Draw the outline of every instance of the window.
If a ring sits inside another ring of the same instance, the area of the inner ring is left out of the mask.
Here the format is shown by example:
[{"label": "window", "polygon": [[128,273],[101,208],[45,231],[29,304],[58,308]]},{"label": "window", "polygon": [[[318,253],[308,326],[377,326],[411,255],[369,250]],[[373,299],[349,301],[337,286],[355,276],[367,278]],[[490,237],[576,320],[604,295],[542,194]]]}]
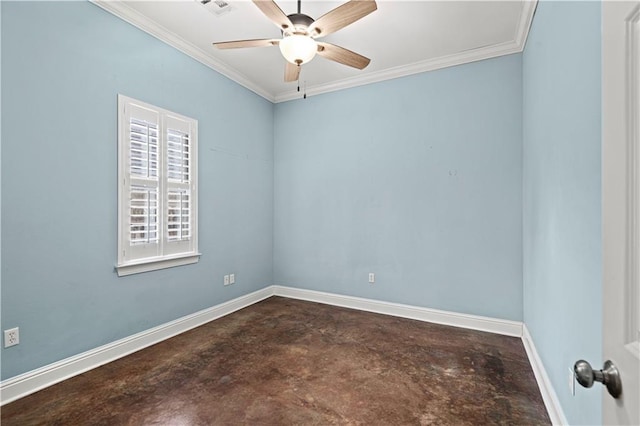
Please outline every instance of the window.
[{"label": "window", "polygon": [[120,276],[198,262],[197,230],[197,121],[127,97],[118,95],[118,260],[116,269]]}]

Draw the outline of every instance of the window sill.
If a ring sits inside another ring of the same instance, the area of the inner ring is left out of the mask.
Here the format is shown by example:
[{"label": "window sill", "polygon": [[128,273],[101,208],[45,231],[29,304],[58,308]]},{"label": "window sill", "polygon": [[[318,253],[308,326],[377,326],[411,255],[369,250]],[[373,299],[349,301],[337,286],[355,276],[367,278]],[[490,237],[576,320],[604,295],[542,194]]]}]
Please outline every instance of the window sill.
[{"label": "window sill", "polygon": [[199,261],[200,253],[191,253],[172,257],[151,258],[138,261],[116,265],[115,268],[119,277],[124,276],[157,270],[196,263]]}]

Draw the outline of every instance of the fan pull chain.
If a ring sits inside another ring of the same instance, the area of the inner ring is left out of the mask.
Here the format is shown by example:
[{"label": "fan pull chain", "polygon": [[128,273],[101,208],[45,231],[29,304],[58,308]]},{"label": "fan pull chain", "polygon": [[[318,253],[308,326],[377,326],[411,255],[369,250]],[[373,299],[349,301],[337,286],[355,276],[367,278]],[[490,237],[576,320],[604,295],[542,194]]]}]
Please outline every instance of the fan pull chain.
[{"label": "fan pull chain", "polygon": [[306,81],[304,81],[303,90],[303,99],[306,99],[307,98],[306,89]]}]

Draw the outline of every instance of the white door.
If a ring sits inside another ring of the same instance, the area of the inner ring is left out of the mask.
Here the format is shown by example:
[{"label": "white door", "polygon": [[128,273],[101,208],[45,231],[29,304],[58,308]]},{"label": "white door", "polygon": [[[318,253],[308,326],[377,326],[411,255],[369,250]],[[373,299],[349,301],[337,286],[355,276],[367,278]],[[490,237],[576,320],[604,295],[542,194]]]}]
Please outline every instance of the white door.
[{"label": "white door", "polygon": [[[616,399],[603,389],[603,422],[607,424],[640,425],[640,247],[640,1],[603,1],[602,6],[602,88],[603,134],[602,149],[603,293],[603,360],[611,360],[619,371],[622,384],[622,394]],[[594,365],[595,370],[603,367]]]}]

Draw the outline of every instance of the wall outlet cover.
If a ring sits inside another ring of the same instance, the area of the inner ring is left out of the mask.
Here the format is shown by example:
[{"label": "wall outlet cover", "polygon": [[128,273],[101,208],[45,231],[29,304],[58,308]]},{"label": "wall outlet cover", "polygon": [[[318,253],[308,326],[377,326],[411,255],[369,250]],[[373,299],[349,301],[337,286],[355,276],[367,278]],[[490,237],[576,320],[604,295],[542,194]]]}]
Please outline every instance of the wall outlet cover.
[{"label": "wall outlet cover", "polygon": [[17,327],[15,328],[9,329],[4,331],[4,347],[6,348],[20,344],[19,343],[19,328]]}]

